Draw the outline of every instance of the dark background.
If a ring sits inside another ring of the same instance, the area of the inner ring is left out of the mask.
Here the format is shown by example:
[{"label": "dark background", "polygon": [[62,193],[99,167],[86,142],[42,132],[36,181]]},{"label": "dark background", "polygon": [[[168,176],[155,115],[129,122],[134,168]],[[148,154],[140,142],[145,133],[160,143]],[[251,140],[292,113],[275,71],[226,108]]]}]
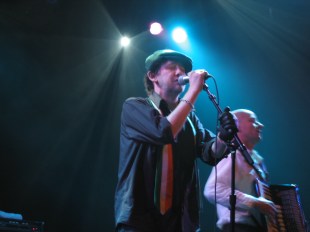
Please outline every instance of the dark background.
[{"label": "dark background", "polygon": [[[184,52],[194,59],[194,68],[205,68],[215,77],[219,92],[218,99],[222,108],[228,105],[233,109],[246,108],[255,111],[265,127],[263,134],[264,138],[257,148],[265,158],[269,168],[272,183],[296,183],[300,189],[301,202],[308,219],[310,214],[309,147],[309,109],[310,97],[308,80],[310,68],[310,21],[309,16],[310,2],[305,0],[216,0],[119,1],[91,0],[72,1],[68,0],[0,0],[0,173],[1,177],[0,210],[22,214],[26,220],[45,221],[45,230],[50,232],[73,231],[114,231],[113,207],[115,185],[117,180],[120,112],[123,101],[130,96],[145,96],[142,78],[144,74],[144,61],[148,54],[158,49],[171,48]],[[196,103],[197,113],[206,127],[215,132],[217,111],[203,91]],[[214,231],[216,217],[213,206],[204,200],[201,216],[202,231]],[[180,47],[171,41],[169,31],[172,26],[185,25],[189,35],[189,44]],[[162,36],[151,36],[148,31],[149,22],[157,20],[164,24],[165,30]],[[127,35],[133,38],[131,46],[123,51],[118,42],[121,35]],[[201,185],[205,183],[211,168],[200,163]],[[208,82],[211,92],[215,93],[215,83],[210,78]]]}]

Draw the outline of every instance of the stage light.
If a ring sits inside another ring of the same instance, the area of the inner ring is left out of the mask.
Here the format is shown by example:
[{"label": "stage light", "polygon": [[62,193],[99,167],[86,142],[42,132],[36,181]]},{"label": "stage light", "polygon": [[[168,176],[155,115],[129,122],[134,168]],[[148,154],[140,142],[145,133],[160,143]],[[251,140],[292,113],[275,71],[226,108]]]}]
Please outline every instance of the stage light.
[{"label": "stage light", "polygon": [[150,25],[150,30],[149,30],[151,34],[156,35],[160,34],[163,30],[163,28],[161,24],[157,22],[155,22]]},{"label": "stage light", "polygon": [[182,43],[186,41],[187,39],[187,35],[186,31],[182,28],[180,27],[178,27],[174,29],[172,33],[172,37],[174,41],[178,43]]},{"label": "stage light", "polygon": [[124,36],[125,37],[122,37],[120,41],[121,45],[121,46],[126,47],[130,44],[130,39],[128,37]]}]

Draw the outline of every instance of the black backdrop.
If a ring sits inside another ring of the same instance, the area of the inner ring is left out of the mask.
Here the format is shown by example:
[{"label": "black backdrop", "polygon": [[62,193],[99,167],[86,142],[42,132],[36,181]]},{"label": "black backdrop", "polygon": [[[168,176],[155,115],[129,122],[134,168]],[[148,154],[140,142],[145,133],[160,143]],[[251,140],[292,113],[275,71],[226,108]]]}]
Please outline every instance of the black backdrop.
[{"label": "black backdrop", "polygon": [[[122,102],[129,96],[145,96],[142,80],[144,70],[143,63],[146,55],[155,50],[168,47],[180,49],[167,41],[168,35],[156,38],[146,33],[150,20],[160,20],[168,25],[181,21],[186,23],[193,39],[191,49],[187,52],[194,58],[194,66],[207,69],[216,77],[220,92],[222,106],[228,105],[232,108],[249,108],[255,111],[265,125],[264,139],[258,148],[266,158],[274,183],[297,183],[300,187],[301,199],[306,215],[310,214],[308,155],[309,125],[308,115],[309,99],[309,25],[309,2],[300,0],[264,1],[159,1],[150,2],[140,1],[102,1],[98,0],[80,1],[44,0],[40,1],[2,0],[0,4],[0,118],[1,185],[0,198],[0,210],[22,214],[26,220],[45,221],[47,231],[113,231],[114,226],[113,209],[114,192],[117,176],[119,136],[119,121]],[[202,93],[196,104],[197,112],[206,126],[213,130],[215,126],[216,111],[207,98],[206,93]],[[213,206],[205,201],[202,213],[202,231],[213,231],[216,217]],[[121,50],[118,44],[118,37],[125,32],[134,38],[133,44],[129,50]],[[211,168],[200,164],[201,184],[205,182]]]}]

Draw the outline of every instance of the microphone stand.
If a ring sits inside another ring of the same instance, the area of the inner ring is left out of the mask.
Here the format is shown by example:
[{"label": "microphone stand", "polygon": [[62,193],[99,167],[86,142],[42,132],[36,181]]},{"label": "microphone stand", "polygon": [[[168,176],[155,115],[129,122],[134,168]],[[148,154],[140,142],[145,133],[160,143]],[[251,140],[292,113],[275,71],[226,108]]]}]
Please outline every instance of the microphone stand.
[{"label": "microphone stand", "polygon": [[[230,206],[230,217],[231,231],[234,232],[235,230],[235,207],[236,203],[235,186],[235,160],[236,150],[239,149],[239,150],[250,165],[253,166],[254,162],[243,143],[242,143],[237,134],[235,134],[234,137],[234,141],[236,141],[236,145],[229,143],[228,146],[231,151],[232,166],[231,177],[231,185]],[[216,98],[209,90],[208,84],[204,84],[203,90],[206,91],[210,99],[216,108],[219,114],[222,114],[223,112],[219,106],[219,105],[216,100]]]}]

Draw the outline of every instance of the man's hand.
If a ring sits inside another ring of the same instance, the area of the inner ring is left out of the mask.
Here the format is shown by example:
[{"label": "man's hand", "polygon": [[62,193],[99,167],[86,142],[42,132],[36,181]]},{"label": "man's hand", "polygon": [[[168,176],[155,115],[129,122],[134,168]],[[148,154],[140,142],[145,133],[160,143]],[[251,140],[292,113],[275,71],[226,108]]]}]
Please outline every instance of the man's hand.
[{"label": "man's hand", "polygon": [[254,208],[255,208],[260,211],[260,213],[264,214],[272,224],[276,225],[276,220],[279,206],[275,205],[273,202],[266,199],[260,196],[254,204]]},{"label": "man's hand", "polygon": [[219,138],[225,142],[230,142],[234,137],[234,136],[238,131],[238,129],[236,123],[236,117],[230,112],[230,108],[228,107],[226,107],[224,111],[220,116],[219,119],[220,123],[219,132]]}]

